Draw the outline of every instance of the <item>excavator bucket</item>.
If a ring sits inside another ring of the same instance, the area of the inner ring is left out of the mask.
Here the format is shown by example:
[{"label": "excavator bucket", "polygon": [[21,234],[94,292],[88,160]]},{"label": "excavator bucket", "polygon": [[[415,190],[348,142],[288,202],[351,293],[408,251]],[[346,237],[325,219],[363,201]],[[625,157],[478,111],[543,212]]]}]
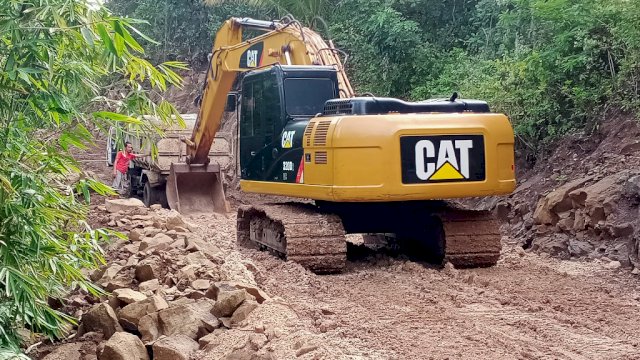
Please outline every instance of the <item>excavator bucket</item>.
[{"label": "excavator bucket", "polygon": [[166,194],[168,202],[170,208],[176,210],[182,214],[221,212],[230,212],[229,205],[225,197],[219,164],[197,165],[190,165],[182,163],[173,163],[170,167],[170,172],[166,186]]}]

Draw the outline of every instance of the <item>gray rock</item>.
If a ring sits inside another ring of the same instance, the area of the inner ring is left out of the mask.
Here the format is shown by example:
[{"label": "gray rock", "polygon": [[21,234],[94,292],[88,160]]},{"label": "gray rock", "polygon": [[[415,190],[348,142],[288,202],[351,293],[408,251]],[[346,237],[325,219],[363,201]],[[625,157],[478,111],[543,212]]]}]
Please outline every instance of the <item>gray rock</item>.
[{"label": "gray rock", "polygon": [[142,340],[145,344],[153,341],[157,339],[161,335],[160,328],[158,322],[158,313],[153,313],[143,316],[140,320],[138,326],[138,330],[142,336]]},{"label": "gray rock", "polygon": [[144,235],[143,234],[142,230],[135,228],[129,232],[129,240],[135,242],[141,241]]},{"label": "gray rock", "polygon": [[84,343],[79,342],[77,343],[73,343],[63,344],[57,347],[50,353],[41,360],[81,360],[81,355],[80,351]]},{"label": "gray rock", "polygon": [[258,307],[258,303],[251,300],[247,300],[242,303],[234,312],[231,318],[231,325],[233,326],[238,325],[245,320],[246,320],[250,313]]},{"label": "gray rock", "polygon": [[194,340],[208,333],[218,326],[218,320],[210,313],[214,303],[211,299],[202,299],[194,302],[173,306],[168,309],[163,310],[158,313],[158,321],[163,334],[169,336],[178,334],[182,334],[187,336]]},{"label": "gray rock", "polygon": [[208,290],[210,286],[210,281],[205,279],[197,279],[191,283],[191,287],[196,290]]},{"label": "gray rock", "polygon": [[611,233],[613,237],[617,238],[622,237],[626,237],[632,235],[634,232],[634,228],[632,224],[627,222],[622,224],[613,225],[611,229]]},{"label": "gray rock", "polygon": [[139,251],[149,251],[158,250],[160,251],[169,249],[174,240],[170,237],[162,233],[158,233],[152,238],[146,237],[140,242]]},{"label": "gray rock", "polygon": [[135,278],[140,282],[144,282],[149,281],[155,279],[159,276],[157,262],[153,259],[145,259],[141,261],[136,265],[135,274]]},{"label": "gray rock", "polygon": [[605,265],[606,268],[611,269],[618,269],[623,265],[618,261],[612,261]]},{"label": "gray rock", "polygon": [[134,198],[127,199],[105,199],[105,207],[108,212],[112,213],[116,213],[120,211],[124,212],[128,212],[133,210],[137,210],[140,208],[144,208],[144,204],[141,200]]},{"label": "gray rock", "polygon": [[246,290],[242,289],[243,290],[220,291],[217,295],[217,300],[214,305],[212,311],[211,309],[212,314],[218,318],[223,317],[228,317],[232,315],[235,311],[245,300],[248,294]]},{"label": "gray rock", "polygon": [[130,304],[121,309],[118,315],[121,324],[126,328],[133,331],[138,329],[139,321],[146,315],[168,308],[168,303],[161,297],[156,295],[148,298],[142,301]]},{"label": "gray rock", "polygon": [[171,210],[167,215],[166,226],[168,230],[176,230],[176,228],[180,228],[184,229],[188,227],[181,215],[176,211],[175,210]]},{"label": "gray rock", "polygon": [[113,294],[115,295],[118,300],[126,304],[129,304],[145,300],[147,296],[137,291],[127,288],[118,289],[114,290]]},{"label": "gray rock", "polygon": [[149,292],[153,292],[160,288],[159,280],[155,278],[154,279],[146,281],[143,282],[139,284],[139,291],[144,293]]}]

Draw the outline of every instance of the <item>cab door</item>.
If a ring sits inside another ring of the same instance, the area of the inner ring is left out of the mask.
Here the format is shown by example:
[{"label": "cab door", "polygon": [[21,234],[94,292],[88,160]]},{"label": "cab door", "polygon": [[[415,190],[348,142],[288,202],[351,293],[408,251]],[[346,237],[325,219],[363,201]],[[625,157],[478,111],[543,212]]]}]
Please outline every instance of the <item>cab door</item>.
[{"label": "cab door", "polygon": [[243,83],[240,115],[240,155],[241,175],[242,179],[253,180],[272,181],[276,179],[267,178],[274,163],[274,149],[278,145],[279,137],[282,127],[282,110],[281,91],[274,72],[268,72],[251,77],[247,77]]}]

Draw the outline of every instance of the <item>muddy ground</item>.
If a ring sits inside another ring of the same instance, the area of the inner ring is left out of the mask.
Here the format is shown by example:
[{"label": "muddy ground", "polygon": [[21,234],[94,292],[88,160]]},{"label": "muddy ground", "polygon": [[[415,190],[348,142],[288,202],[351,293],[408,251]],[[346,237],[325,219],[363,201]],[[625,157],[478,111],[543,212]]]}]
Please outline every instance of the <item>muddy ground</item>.
[{"label": "muddy ground", "polygon": [[501,262],[493,268],[466,270],[439,270],[425,265],[384,256],[351,262],[348,271],[340,275],[318,276],[304,271],[291,264],[279,262],[265,254],[244,251],[265,273],[263,289],[287,300],[310,328],[318,330],[319,309],[335,314],[336,328],[326,333],[325,338],[349,340],[345,355],[351,347],[367,358],[394,359],[636,359],[640,357],[638,332],[640,328],[640,290],[637,279],[625,272],[611,271],[599,263],[569,262],[524,253],[517,248],[507,246]]},{"label": "muddy ground", "polygon": [[[409,261],[403,254],[390,256],[382,251],[375,252],[352,246],[346,271],[340,274],[317,275],[294,263],[284,261],[266,252],[238,246],[235,242],[236,217],[234,212],[226,215],[213,214],[193,216],[186,218],[199,226],[193,233],[220,249],[225,262],[223,279],[254,283],[274,299],[259,307],[242,327],[225,330],[228,335],[216,346],[203,347],[191,355],[191,359],[536,359],[640,359],[640,284],[637,277],[624,268],[611,269],[609,261],[591,260],[566,261],[526,251],[508,236],[503,237],[504,251],[497,266],[481,269],[438,268],[426,263]],[[237,352],[248,347],[249,340],[240,338],[260,325],[273,334],[259,352]],[[122,250],[117,250],[110,255],[115,260]],[[43,350],[37,358],[47,355],[51,350]]]}]

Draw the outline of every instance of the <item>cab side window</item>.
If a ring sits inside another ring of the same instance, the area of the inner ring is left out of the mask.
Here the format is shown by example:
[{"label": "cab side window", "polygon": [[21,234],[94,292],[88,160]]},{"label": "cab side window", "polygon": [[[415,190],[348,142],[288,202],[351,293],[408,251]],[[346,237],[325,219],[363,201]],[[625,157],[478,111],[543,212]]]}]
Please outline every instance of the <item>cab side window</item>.
[{"label": "cab side window", "polygon": [[253,89],[253,85],[256,83],[248,83],[243,88],[241,114],[241,127],[240,131],[242,137],[250,136],[254,135],[253,119],[255,111],[255,106],[256,100],[254,96]]}]

